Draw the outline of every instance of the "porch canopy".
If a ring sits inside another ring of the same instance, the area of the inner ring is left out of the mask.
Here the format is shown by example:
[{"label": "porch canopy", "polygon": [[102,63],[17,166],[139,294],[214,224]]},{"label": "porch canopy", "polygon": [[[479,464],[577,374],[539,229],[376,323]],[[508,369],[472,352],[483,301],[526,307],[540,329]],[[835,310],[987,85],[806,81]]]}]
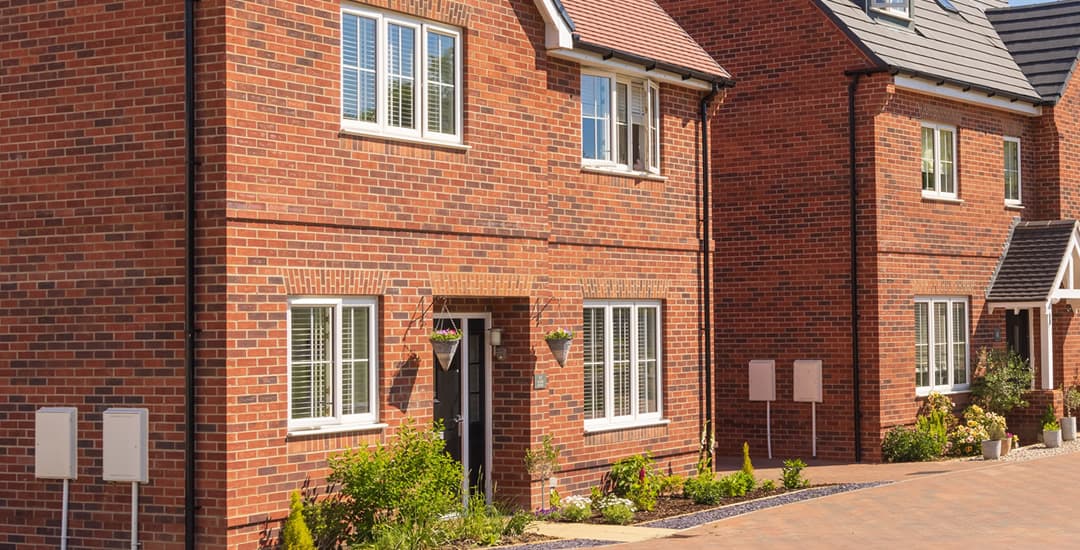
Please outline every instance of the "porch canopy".
[{"label": "porch canopy", "polygon": [[1002,309],[1031,309],[1038,313],[1039,321],[1041,380],[1041,389],[1053,389],[1053,323],[1052,306],[1062,300],[1080,305],[1080,229],[1076,220],[1056,220],[1054,221],[1020,222],[1013,227],[1001,260],[992,279],[987,296],[987,303],[991,310]]}]

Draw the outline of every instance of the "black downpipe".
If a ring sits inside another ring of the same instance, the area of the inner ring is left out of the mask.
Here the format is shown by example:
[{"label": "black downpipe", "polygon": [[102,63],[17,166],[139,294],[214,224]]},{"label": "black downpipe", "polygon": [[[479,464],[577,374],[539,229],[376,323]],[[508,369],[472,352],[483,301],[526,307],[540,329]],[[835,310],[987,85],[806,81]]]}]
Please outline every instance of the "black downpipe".
[{"label": "black downpipe", "polygon": [[703,307],[704,313],[703,326],[705,382],[706,438],[705,445],[709,447],[706,451],[710,466],[713,466],[715,422],[713,411],[713,395],[716,390],[713,385],[712,367],[711,284],[711,263],[709,245],[711,238],[711,229],[710,225],[711,213],[710,193],[711,179],[709,162],[711,154],[709,146],[708,111],[713,100],[719,91],[718,85],[714,84],[712,90],[702,98],[700,105],[702,192],[702,261]]},{"label": "black downpipe", "polygon": [[185,289],[185,433],[184,466],[185,520],[185,549],[194,550],[196,533],[195,454],[196,420],[195,366],[196,254],[195,242],[196,232],[196,166],[197,162],[195,146],[196,117],[195,82],[195,27],[194,0],[186,0],[184,12],[185,44],[185,145],[186,168]]},{"label": "black downpipe", "polygon": [[853,418],[854,431],[855,461],[862,462],[862,409],[860,385],[859,314],[858,295],[859,291],[857,253],[858,240],[857,221],[857,181],[856,94],[860,78],[867,75],[889,71],[888,67],[874,67],[872,68],[845,72],[851,79],[848,86],[849,159],[850,194],[850,275],[851,279],[850,290],[851,310],[852,372],[854,409]]}]

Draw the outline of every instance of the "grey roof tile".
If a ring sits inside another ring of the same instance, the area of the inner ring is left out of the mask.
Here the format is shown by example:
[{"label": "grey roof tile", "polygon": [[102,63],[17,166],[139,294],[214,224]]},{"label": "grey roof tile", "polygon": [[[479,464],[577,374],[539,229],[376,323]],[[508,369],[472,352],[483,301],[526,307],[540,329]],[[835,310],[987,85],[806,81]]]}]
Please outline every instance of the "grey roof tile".
[{"label": "grey roof tile", "polygon": [[987,300],[1002,302],[1026,302],[1046,300],[1050,296],[1056,276],[1068,250],[1070,239],[1077,228],[1076,220],[1056,220],[1058,221],[1021,222],[1014,227],[987,294]]},{"label": "grey roof tile", "polygon": [[884,18],[872,17],[866,13],[864,0],[817,0],[818,4],[876,61],[896,69],[957,84],[993,91],[1005,96],[1037,102],[1042,99],[1012,57],[984,13],[989,8],[1002,8],[1006,2],[987,0],[951,0],[960,13],[949,12],[934,0],[914,0],[914,17],[912,27],[903,27]]},{"label": "grey roof tile", "polygon": [[1080,0],[1062,0],[1055,2],[991,10],[987,10],[987,16],[1025,74],[1045,101],[1053,103],[1059,100],[1066,84],[1075,70],[1080,52]]}]

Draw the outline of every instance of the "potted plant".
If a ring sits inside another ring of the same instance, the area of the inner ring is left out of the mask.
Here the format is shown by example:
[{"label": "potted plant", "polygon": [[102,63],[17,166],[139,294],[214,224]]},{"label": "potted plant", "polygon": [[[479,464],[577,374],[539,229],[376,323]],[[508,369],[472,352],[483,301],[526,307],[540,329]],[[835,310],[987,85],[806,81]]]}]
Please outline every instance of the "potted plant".
[{"label": "potted plant", "polygon": [[982,442],[982,450],[984,459],[998,459],[1003,454],[1002,449],[1003,445],[1002,441],[1005,437],[1005,419],[1000,415],[992,413],[986,413],[985,422],[988,439]]},{"label": "potted plant", "polygon": [[1010,452],[1013,447],[1018,447],[1017,443],[1018,437],[1010,432],[1006,432],[1006,437],[1002,441],[1002,451],[1001,455],[1006,456]]},{"label": "potted plant", "polygon": [[560,328],[548,332],[544,335],[545,340],[555,359],[562,368],[565,365],[573,338],[573,332]]},{"label": "potted plant", "polygon": [[1075,387],[1065,387],[1063,383],[1062,387],[1063,401],[1065,415],[1060,421],[1062,432],[1062,438],[1066,441],[1071,441],[1076,439],[1076,418],[1073,413],[1080,407],[1080,391]]},{"label": "potted plant", "polygon": [[1054,421],[1052,422],[1048,422],[1043,425],[1043,435],[1044,443],[1047,448],[1056,448],[1061,446],[1062,440],[1061,428],[1059,422]]},{"label": "potted plant", "polygon": [[461,339],[462,335],[460,331],[454,328],[434,330],[429,337],[433,350],[443,371],[449,370],[452,361],[455,355]]}]

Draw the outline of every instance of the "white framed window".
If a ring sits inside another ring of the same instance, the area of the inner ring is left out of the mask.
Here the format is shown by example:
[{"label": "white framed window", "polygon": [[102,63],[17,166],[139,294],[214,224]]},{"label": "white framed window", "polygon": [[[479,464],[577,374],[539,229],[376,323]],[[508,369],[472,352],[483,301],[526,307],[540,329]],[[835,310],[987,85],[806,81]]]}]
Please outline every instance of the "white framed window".
[{"label": "white framed window", "polygon": [[868,0],[868,9],[873,12],[883,13],[888,15],[905,19],[912,19],[912,0]]},{"label": "white framed window", "polygon": [[951,126],[927,123],[921,123],[921,152],[922,194],[927,197],[936,198],[957,198],[956,136],[956,128]]},{"label": "white framed window", "polygon": [[584,357],[584,422],[586,430],[635,425],[657,421],[662,419],[662,323],[659,302],[586,301],[584,305],[584,327],[582,333]]},{"label": "white framed window", "polygon": [[375,298],[294,298],[289,301],[288,320],[288,357],[289,429],[304,429],[330,426],[375,424],[377,417],[376,367],[377,363],[377,307]]},{"label": "white framed window", "polygon": [[1012,137],[1004,137],[1003,142],[1004,168],[1004,190],[1005,204],[1013,206],[1018,206],[1022,203],[1021,174],[1021,164],[1020,139]]},{"label": "white framed window", "polygon": [[969,388],[970,380],[968,337],[968,300],[964,297],[926,297],[915,299],[915,367],[916,389],[918,395],[927,395],[930,391],[949,392],[963,391]]},{"label": "white framed window", "polygon": [[660,113],[659,88],[655,82],[591,70],[583,70],[581,83],[582,149],[583,165],[630,172],[646,172],[658,174],[660,170]]},{"label": "white framed window", "polygon": [[458,29],[394,13],[344,5],[342,12],[342,126],[344,130],[439,142],[462,143],[462,88],[461,33]]}]

